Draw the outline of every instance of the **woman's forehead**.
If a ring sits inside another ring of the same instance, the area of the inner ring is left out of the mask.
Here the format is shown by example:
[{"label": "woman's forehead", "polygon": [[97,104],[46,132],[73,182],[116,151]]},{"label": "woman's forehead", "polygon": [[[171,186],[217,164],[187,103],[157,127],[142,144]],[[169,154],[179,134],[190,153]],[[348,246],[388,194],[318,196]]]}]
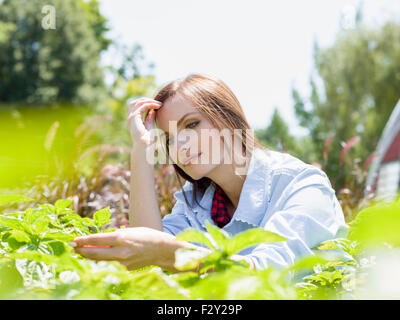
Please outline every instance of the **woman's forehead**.
[{"label": "woman's forehead", "polygon": [[169,122],[174,121],[178,122],[185,114],[192,112],[198,112],[198,110],[193,106],[191,102],[181,96],[175,95],[175,96],[168,98],[163,104],[156,112],[156,118],[157,126],[162,130],[166,132],[169,131]]}]

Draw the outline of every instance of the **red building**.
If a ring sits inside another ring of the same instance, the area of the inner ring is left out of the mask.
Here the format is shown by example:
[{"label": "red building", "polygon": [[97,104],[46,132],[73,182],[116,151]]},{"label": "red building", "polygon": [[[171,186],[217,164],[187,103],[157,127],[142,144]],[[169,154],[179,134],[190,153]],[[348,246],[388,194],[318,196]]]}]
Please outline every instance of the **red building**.
[{"label": "red building", "polygon": [[376,150],[377,155],[374,159],[367,177],[365,194],[372,192],[374,192],[377,198],[384,198],[393,199],[400,191],[400,99],[390,117],[384,129]]}]

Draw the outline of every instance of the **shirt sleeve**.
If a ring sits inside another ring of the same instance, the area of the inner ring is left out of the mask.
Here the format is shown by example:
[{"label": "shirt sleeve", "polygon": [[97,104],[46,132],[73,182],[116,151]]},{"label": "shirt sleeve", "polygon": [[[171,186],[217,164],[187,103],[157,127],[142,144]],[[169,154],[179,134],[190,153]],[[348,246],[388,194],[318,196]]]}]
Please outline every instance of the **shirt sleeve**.
[{"label": "shirt sleeve", "polygon": [[171,213],[167,215],[162,219],[163,231],[170,234],[174,236],[181,232],[185,229],[191,227],[191,226],[187,217],[185,214],[185,203],[181,199],[174,195],[177,200],[175,204],[172,209]]},{"label": "shirt sleeve", "polygon": [[305,255],[313,254],[312,248],[322,242],[336,237],[347,232],[342,210],[328,179],[325,173],[316,168],[304,170],[295,176],[283,173],[276,177],[273,196],[274,200],[269,203],[273,206],[268,209],[262,225],[264,229],[278,234],[288,239],[287,241],[268,243],[253,246],[251,252],[247,255],[253,262],[256,269],[263,269],[271,265],[280,268],[285,268],[291,265],[297,259]]}]

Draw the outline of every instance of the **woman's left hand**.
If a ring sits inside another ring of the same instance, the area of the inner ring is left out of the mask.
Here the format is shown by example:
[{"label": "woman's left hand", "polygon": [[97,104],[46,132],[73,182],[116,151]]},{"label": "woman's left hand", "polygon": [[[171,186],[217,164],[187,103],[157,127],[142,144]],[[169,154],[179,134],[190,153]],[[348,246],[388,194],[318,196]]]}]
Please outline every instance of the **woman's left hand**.
[{"label": "woman's left hand", "polygon": [[181,241],[176,241],[174,236],[154,229],[143,227],[136,227],[134,228],[119,229],[113,232],[88,235],[75,238],[71,244],[76,252],[87,258],[95,260],[115,260],[126,266],[129,270],[136,269],[149,265],[156,265],[164,268],[170,271],[174,271],[175,250],[181,247],[187,247],[191,245]]}]

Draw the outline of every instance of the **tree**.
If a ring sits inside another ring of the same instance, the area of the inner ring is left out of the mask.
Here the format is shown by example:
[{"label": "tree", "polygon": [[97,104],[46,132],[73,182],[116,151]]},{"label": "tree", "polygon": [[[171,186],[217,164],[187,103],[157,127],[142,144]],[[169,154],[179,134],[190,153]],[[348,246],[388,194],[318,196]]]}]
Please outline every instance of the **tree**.
[{"label": "tree", "polygon": [[330,177],[338,177],[335,182],[340,187],[343,183],[347,172],[352,171],[352,166],[341,165],[339,160],[341,151],[345,142],[356,136],[362,137],[352,150],[352,158],[364,160],[374,151],[384,127],[396,103],[400,97],[400,22],[388,22],[378,29],[367,28],[359,18],[356,28],[349,30],[343,30],[339,33],[335,42],[331,47],[321,48],[315,43],[314,55],[316,76],[312,76],[310,81],[312,90],[310,98],[305,98],[294,88],[292,92],[296,114],[301,126],[309,129],[311,138],[317,152],[318,157],[315,161],[322,162],[323,152],[325,142],[328,138],[334,137],[329,149],[329,159],[325,170]]},{"label": "tree", "polygon": [[278,110],[275,109],[270,123],[268,127],[264,129],[257,130],[257,136],[261,143],[267,147],[280,151],[284,151],[293,150],[295,143],[295,139],[290,135],[289,130],[287,125],[283,119],[280,115]]},{"label": "tree", "polygon": [[312,155],[314,151],[313,146],[309,138],[310,137],[299,137],[295,138],[290,134],[289,129],[286,123],[279,113],[278,109],[275,109],[270,123],[268,127],[264,129],[260,129],[255,131],[257,137],[262,145],[268,148],[282,152],[287,152],[299,158],[305,162],[310,163],[313,158]]},{"label": "tree", "polygon": [[[80,0],[2,0],[0,6],[0,102],[6,103],[45,104],[56,102],[94,103],[104,90],[103,72],[99,64],[100,53],[107,48],[110,43],[105,34],[108,29],[105,18],[100,14],[97,0],[84,1]],[[42,23],[46,16],[41,10],[48,5],[55,7],[55,29],[47,29],[43,27]]]}]

